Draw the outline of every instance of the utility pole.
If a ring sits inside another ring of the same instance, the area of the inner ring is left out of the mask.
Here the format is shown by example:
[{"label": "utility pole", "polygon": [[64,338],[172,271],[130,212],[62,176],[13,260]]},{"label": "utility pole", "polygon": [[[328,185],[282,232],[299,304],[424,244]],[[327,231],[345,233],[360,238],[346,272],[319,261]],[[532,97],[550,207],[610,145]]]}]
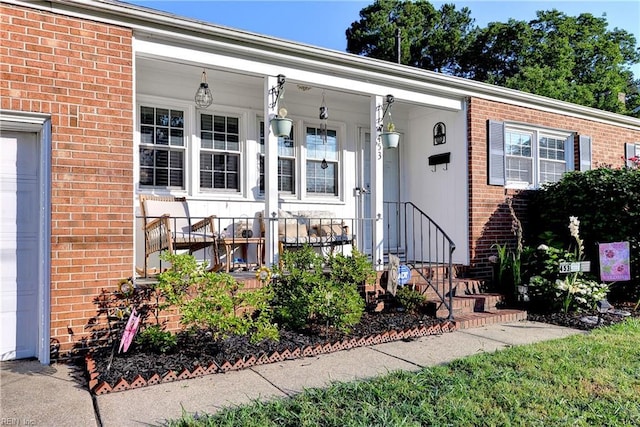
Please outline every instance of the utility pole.
[{"label": "utility pole", "polygon": [[396,45],[397,63],[401,65],[401,31],[399,27],[397,27],[396,34]]}]

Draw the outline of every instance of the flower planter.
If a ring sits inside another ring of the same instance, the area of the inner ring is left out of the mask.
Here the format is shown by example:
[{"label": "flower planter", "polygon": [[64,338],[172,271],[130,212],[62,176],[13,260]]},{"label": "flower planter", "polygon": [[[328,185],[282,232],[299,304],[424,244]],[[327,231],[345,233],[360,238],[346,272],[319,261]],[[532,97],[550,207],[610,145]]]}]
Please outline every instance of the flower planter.
[{"label": "flower planter", "polygon": [[279,137],[287,137],[290,135],[293,123],[291,119],[277,117],[272,119],[270,123],[273,134]]},{"label": "flower planter", "polygon": [[399,133],[395,132],[384,132],[386,133],[381,133],[381,140],[384,148],[397,148],[399,143],[400,135]]}]

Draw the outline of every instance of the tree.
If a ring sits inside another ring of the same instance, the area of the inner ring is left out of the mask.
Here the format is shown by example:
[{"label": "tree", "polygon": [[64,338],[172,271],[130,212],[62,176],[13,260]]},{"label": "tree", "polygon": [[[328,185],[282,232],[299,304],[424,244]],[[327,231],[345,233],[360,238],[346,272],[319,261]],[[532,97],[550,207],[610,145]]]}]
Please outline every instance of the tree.
[{"label": "tree", "polygon": [[460,55],[465,51],[469,33],[472,29],[473,21],[470,17],[470,11],[467,7],[457,11],[454,4],[444,4],[438,11],[426,0],[409,1],[395,0],[378,0],[360,11],[360,20],[351,24],[350,28],[346,30],[348,52],[380,59],[397,62],[396,33],[399,28],[401,35],[401,63],[403,64],[450,74],[458,73]]},{"label": "tree", "polygon": [[437,11],[428,1],[379,0],[361,10],[359,21],[353,22],[346,32],[348,52],[396,62],[395,33],[399,27],[401,34],[401,64],[468,78],[609,111],[640,117],[640,80],[635,80],[630,67],[640,62],[640,51],[632,34],[622,29],[607,30],[607,18],[584,13],[572,18],[557,10],[538,11],[535,19],[527,22],[512,19],[505,23],[491,22],[484,28],[474,27],[469,8],[457,10],[453,4],[445,4]]}]

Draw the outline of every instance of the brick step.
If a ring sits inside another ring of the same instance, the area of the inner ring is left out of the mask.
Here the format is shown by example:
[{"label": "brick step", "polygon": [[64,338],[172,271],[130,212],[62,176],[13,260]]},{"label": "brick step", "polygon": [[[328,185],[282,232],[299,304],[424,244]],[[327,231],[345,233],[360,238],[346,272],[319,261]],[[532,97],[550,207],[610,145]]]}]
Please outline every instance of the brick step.
[{"label": "brick step", "polygon": [[527,319],[527,312],[522,310],[510,309],[498,309],[484,312],[476,312],[464,314],[458,316],[454,316],[454,322],[458,329],[469,329],[494,324],[513,322],[525,320]]},{"label": "brick step", "polygon": [[[504,297],[499,294],[486,293],[488,294],[481,294],[454,296],[452,301],[453,305],[453,313],[454,317],[460,315],[477,312],[485,312],[495,310]],[[437,297],[428,300],[434,308],[437,317],[448,317],[448,309],[440,301]]]}]

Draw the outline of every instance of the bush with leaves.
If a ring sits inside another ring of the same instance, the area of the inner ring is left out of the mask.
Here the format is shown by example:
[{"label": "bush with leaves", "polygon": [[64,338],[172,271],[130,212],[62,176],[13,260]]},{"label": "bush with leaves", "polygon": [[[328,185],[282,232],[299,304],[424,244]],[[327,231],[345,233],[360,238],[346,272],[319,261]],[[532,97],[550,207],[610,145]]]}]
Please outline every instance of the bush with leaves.
[{"label": "bush with leaves", "polygon": [[418,312],[424,303],[425,301],[425,296],[419,291],[414,289],[409,286],[405,285],[398,288],[395,297],[396,300],[407,312],[414,313]]},{"label": "bush with leaves", "polygon": [[632,281],[628,282],[619,282],[612,286],[611,291],[613,299],[633,300],[640,297],[640,224],[640,170],[626,167],[619,168],[602,167],[592,170],[565,174],[560,181],[545,186],[534,194],[530,205],[531,225],[529,242],[534,241],[535,237],[546,231],[546,236],[553,235],[562,241],[562,247],[571,243],[571,237],[566,231],[566,218],[573,216],[580,218],[582,236],[585,242],[585,259],[591,260],[593,273],[598,275],[598,242],[628,241],[630,245]]},{"label": "bush with leaves", "polygon": [[171,268],[159,275],[158,287],[166,299],[166,308],[173,306],[177,307],[181,315],[181,323],[190,328],[205,328],[210,330],[215,338],[222,338],[232,335],[250,335],[253,342],[263,339],[278,339],[277,327],[271,321],[271,312],[269,304],[271,297],[271,289],[268,285],[258,290],[242,291],[242,285],[229,274],[206,271],[206,266],[198,263],[192,255],[182,254],[163,254],[163,260],[171,262]]},{"label": "bush with leaves", "polygon": [[[359,321],[364,311],[364,301],[358,292],[356,283],[371,277],[359,258],[350,260],[337,255],[326,260],[322,255],[316,253],[311,246],[306,245],[298,250],[285,251],[281,257],[281,265],[274,269],[273,290],[272,302],[275,320],[282,325],[295,330],[303,328],[313,323],[326,325],[345,331],[352,325]],[[328,267],[335,266],[335,271],[325,274],[323,267],[325,260]]]},{"label": "bush with leaves", "polygon": [[171,353],[176,349],[177,341],[176,335],[163,329],[161,325],[156,324],[145,327],[138,333],[135,339],[135,343],[144,350],[160,354]]}]

